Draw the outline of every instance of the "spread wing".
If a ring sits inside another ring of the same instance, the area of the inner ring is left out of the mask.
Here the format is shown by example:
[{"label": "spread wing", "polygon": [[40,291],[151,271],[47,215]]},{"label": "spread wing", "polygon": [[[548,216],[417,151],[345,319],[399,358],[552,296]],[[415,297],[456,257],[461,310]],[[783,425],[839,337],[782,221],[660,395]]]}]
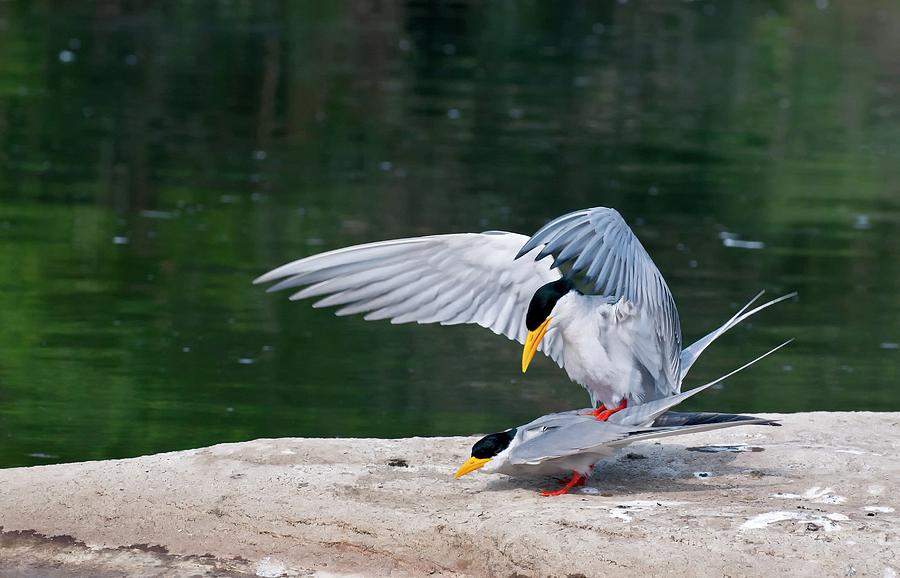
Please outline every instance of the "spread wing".
[{"label": "spread wing", "polygon": [[[290,298],[294,300],[319,297],[314,307],[338,306],[337,315],[365,314],[365,320],[390,319],[392,323],[439,323],[445,325],[475,323],[524,344],[526,336],[525,317],[530,300],[538,287],[562,277],[547,258],[537,258],[537,251],[532,251],[530,259],[515,260],[517,253],[528,238],[520,234],[493,231],[478,234],[472,233],[441,235],[384,241],[344,248],[304,258],[275,269],[257,278],[255,284],[279,280],[269,291],[299,288]],[[555,360],[562,357],[561,344],[549,341],[542,350]]]},{"label": "spread wing", "polygon": [[649,370],[662,372],[658,385],[666,389],[660,392],[667,396],[680,390],[681,323],[670,291],[661,274],[642,245],[618,212],[611,208],[597,207],[567,214],[555,219],[540,229],[522,246],[516,258],[533,254],[536,248],[543,246],[535,258],[542,259],[549,255],[554,255],[553,268],[571,264],[570,276],[580,275],[593,286],[594,291],[610,297],[623,298],[637,306],[643,319],[651,321],[654,339],[635,348],[635,353]]}]

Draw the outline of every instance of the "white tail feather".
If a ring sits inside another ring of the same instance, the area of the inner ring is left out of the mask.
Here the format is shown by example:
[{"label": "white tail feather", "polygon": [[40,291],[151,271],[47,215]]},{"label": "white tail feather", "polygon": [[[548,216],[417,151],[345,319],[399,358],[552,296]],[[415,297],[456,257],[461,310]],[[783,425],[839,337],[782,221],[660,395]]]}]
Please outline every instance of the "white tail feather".
[{"label": "white tail feather", "polygon": [[609,418],[608,422],[629,426],[649,426],[658,416],[692,396],[728,378],[752,365],[792,342],[791,339],[776,347],[738,368],[720,377],[715,380],[682,393],[637,405],[612,414]]},{"label": "white tail feather", "polygon": [[679,381],[679,386],[686,376],[689,370],[700,355],[714,340],[744,320],[768,307],[797,295],[796,291],[767,302],[748,311],[746,310],[765,293],[761,291],[724,324],[684,349],[681,354],[681,365]]}]

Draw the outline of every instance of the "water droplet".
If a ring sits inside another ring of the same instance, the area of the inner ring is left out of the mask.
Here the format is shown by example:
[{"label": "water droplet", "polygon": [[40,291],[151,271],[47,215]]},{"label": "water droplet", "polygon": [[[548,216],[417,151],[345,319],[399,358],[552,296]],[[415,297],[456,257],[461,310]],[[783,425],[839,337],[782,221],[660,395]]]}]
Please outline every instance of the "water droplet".
[{"label": "water droplet", "polygon": [[447,111],[447,115],[449,119],[454,120],[460,118],[461,114],[460,110],[455,108],[452,108]]},{"label": "water droplet", "polygon": [[125,245],[129,243],[129,238],[124,236],[115,236],[112,240],[113,244],[118,245]]},{"label": "water droplet", "polygon": [[740,240],[733,238],[723,238],[723,246],[731,248],[737,248],[753,250],[765,249],[765,243],[761,241],[750,241]]},{"label": "water droplet", "polygon": [[59,60],[63,63],[72,63],[75,59],[75,53],[69,50],[60,51],[58,56]]},{"label": "water droplet", "polygon": [[866,230],[871,228],[871,223],[868,215],[860,214],[855,215],[854,222],[854,228],[858,230]]}]

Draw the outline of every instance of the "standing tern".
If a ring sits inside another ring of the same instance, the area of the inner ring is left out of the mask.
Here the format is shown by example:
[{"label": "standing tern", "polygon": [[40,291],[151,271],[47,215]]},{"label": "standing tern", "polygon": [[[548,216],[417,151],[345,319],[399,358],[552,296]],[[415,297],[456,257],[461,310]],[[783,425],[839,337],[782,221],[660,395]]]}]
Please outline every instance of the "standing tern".
[{"label": "standing tern", "polygon": [[614,451],[637,441],[680,435],[744,425],[780,425],[772,420],[744,415],[720,413],[684,413],[668,411],[686,399],[722,381],[785,346],[786,342],[739,368],[713,381],[685,392],[637,405],[633,405],[611,416],[605,421],[595,420],[590,409],[576,410],[545,415],[523,426],[485,436],[473,445],[470,458],[459,468],[454,477],[458,478],[476,470],[519,476],[544,476],[571,472],[571,479],[557,491],[541,491],[544,496],[563,495],[574,487],[582,484],[598,460],[610,456]]},{"label": "standing tern", "polygon": [[[640,242],[616,210],[598,207],[562,215],[530,236],[500,231],[437,235],[376,242],[339,249],[296,260],[259,276],[254,283],[276,282],[268,291],[299,288],[289,299],[319,298],[314,307],[338,306],[337,316],[363,313],[366,320],[390,319],[391,323],[477,324],[523,344],[522,371],[526,371],[536,351],[544,352],[589,393],[596,419],[603,420],[628,406],[677,394],[688,369],[710,342],[747,317],[794,294],[784,296],[747,311],[752,301],[721,327],[682,351],[680,322],[672,295],[662,276]],[[584,294],[575,286],[577,281],[597,294]]]}]

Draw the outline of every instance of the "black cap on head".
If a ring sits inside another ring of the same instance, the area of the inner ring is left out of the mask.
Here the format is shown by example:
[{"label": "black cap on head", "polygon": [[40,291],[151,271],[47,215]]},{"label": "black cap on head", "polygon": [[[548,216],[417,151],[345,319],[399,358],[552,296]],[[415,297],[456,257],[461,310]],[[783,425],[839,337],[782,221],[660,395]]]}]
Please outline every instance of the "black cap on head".
[{"label": "black cap on head", "polygon": [[535,330],[549,317],[550,313],[560,298],[575,288],[575,284],[567,278],[560,278],[562,279],[545,284],[536,291],[531,300],[528,309],[526,317],[526,326],[529,331]]},{"label": "black cap on head", "polygon": [[483,459],[489,459],[494,457],[507,448],[516,434],[517,428],[513,428],[504,432],[494,433],[487,435],[473,445],[472,452],[472,457]]}]

